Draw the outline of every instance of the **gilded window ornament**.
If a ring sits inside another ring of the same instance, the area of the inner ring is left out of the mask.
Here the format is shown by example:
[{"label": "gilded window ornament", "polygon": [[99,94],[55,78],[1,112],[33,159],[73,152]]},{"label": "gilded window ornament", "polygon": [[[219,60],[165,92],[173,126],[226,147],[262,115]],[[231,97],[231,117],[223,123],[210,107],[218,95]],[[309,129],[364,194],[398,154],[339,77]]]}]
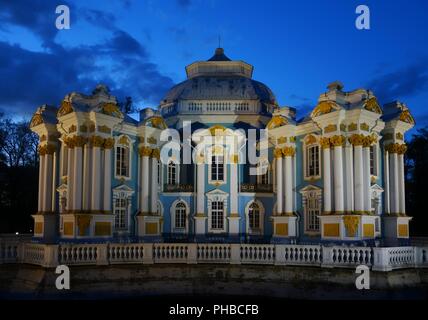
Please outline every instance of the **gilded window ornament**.
[{"label": "gilded window ornament", "polygon": [[382,110],[378,103],[377,99],[375,97],[371,97],[373,98],[368,99],[364,105],[364,108],[369,111],[374,112],[378,114],[382,114]]},{"label": "gilded window ornament", "polygon": [[111,132],[111,128],[109,128],[109,127],[105,125],[100,125],[102,126],[98,126],[98,131],[102,133],[110,134]]},{"label": "gilded window ornament", "polygon": [[288,123],[287,119],[282,116],[276,115],[275,117],[274,115],[268,123],[266,127],[268,128],[266,129],[274,129],[288,124]]},{"label": "gilded window ornament", "polygon": [[61,105],[57,113],[57,117],[60,117],[70,113],[74,111],[74,110],[72,106],[71,102],[67,101],[62,101]]},{"label": "gilded window ornament", "polygon": [[369,131],[369,125],[366,123],[361,123],[360,125],[360,129],[364,131]]},{"label": "gilded window ornament", "polygon": [[357,236],[356,235],[360,221],[360,217],[358,216],[343,216],[344,225],[348,235],[351,237]]},{"label": "gilded window ornament", "polygon": [[127,146],[129,146],[129,140],[127,136],[121,136],[118,141],[121,144]]},{"label": "gilded window ornament", "polygon": [[308,144],[313,144],[317,142],[317,141],[316,137],[312,135],[308,135],[305,139],[305,143]]},{"label": "gilded window ornament", "polygon": [[324,133],[329,133],[337,131],[337,125],[331,124],[327,126],[324,129]]},{"label": "gilded window ornament", "polygon": [[359,128],[358,127],[356,123],[352,123],[348,125],[348,131],[355,131]]},{"label": "gilded window ornament", "polygon": [[209,129],[211,135],[214,136],[220,134],[221,134],[227,129],[223,126],[219,125],[215,125],[210,128]]},{"label": "gilded window ornament", "polygon": [[287,137],[280,137],[277,139],[277,143],[279,144],[283,144],[287,142]]},{"label": "gilded window ornament", "polygon": [[346,140],[344,136],[340,135],[338,135],[330,137],[330,141],[333,146],[335,147],[339,147],[344,145],[345,141]]}]

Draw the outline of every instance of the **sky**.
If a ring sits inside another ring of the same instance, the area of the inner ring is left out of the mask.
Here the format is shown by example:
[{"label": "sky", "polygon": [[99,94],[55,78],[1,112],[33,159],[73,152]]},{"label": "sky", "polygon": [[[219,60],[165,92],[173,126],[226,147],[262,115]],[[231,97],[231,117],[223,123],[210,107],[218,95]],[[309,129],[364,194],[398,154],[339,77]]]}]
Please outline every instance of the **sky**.
[{"label": "sky", "polygon": [[[273,0],[119,0],[99,1],[27,0],[0,0],[0,109],[7,117],[28,118],[42,104],[59,105],[66,94],[75,91],[89,94],[98,83],[106,83],[121,102],[129,95],[137,108],[156,107],[169,88],[185,79],[185,66],[195,61],[209,59],[220,43],[229,59],[247,61],[255,67],[253,78],[268,85],[274,93],[280,105],[296,107],[301,118],[315,106],[319,95],[326,91],[328,83],[338,80],[344,84],[346,91],[362,88],[373,90],[381,105],[398,99],[407,104],[415,117],[418,129],[428,124],[428,0],[301,0],[297,1]],[[71,15],[70,30],[58,30],[55,26],[55,8],[62,4],[69,6]],[[367,5],[370,10],[370,30],[359,30],[355,27],[356,9],[359,4]]]}]

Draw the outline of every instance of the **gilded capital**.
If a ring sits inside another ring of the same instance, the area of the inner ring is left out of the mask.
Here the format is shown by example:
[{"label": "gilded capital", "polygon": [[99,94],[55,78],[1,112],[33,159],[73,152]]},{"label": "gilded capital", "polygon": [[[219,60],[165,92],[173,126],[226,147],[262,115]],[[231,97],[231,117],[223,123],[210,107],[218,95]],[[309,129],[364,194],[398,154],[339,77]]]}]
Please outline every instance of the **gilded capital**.
[{"label": "gilded capital", "polygon": [[149,156],[147,157],[151,156],[152,152],[152,149],[148,147],[143,146],[141,147],[140,147],[139,151],[139,155],[142,156]]},{"label": "gilded capital", "polygon": [[295,148],[293,147],[284,147],[283,149],[282,147],[282,152],[285,157],[293,157],[295,154]]},{"label": "gilded capital", "polygon": [[349,142],[355,147],[356,146],[362,146],[364,143],[364,139],[365,139],[364,135],[360,134],[354,134],[348,138]]},{"label": "gilded capital", "polygon": [[152,157],[158,159],[159,161],[160,157],[160,150],[157,148],[156,148],[152,150]]},{"label": "gilded capital", "polygon": [[340,147],[344,145],[345,141],[346,140],[344,136],[340,135],[337,135],[330,137],[330,143],[335,147]]},{"label": "gilded capital", "polygon": [[74,136],[73,139],[74,139],[74,143],[75,147],[83,147],[86,142],[87,144],[87,138],[86,138],[82,136]]},{"label": "gilded capital", "polygon": [[400,154],[405,154],[406,150],[407,152],[407,148],[406,144],[392,143],[385,146],[385,150],[392,154],[396,153],[402,155]]},{"label": "gilded capital", "polygon": [[104,139],[102,137],[94,135],[95,136],[91,136],[89,140],[92,147],[103,147],[104,143]]},{"label": "gilded capital", "polygon": [[331,145],[330,140],[331,139],[327,138],[324,137],[320,139],[320,145],[321,145],[323,149],[327,149],[330,148]]},{"label": "gilded capital", "polygon": [[103,145],[105,149],[109,149],[113,148],[114,144],[114,139],[112,138],[106,138],[104,142],[104,145]]},{"label": "gilded capital", "polygon": [[276,148],[274,151],[274,157],[277,158],[282,158],[282,150],[280,148]]}]

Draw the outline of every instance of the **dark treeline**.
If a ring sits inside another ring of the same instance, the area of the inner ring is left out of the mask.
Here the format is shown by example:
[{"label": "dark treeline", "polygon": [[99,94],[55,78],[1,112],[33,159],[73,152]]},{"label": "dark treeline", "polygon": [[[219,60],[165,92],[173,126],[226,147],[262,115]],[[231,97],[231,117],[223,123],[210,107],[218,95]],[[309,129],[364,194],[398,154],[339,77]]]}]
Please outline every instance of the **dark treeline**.
[{"label": "dark treeline", "polygon": [[[38,137],[30,130],[28,121],[12,121],[0,114],[0,233],[10,233],[14,232],[27,233],[32,229],[32,220],[31,215],[37,212],[38,186],[38,160],[37,151]],[[408,147],[405,163],[406,187],[406,206],[408,215],[414,217],[411,223],[411,234],[417,236],[428,235],[428,215],[425,211],[428,206],[428,194],[427,190],[428,174],[428,127],[417,131],[407,143]]]}]

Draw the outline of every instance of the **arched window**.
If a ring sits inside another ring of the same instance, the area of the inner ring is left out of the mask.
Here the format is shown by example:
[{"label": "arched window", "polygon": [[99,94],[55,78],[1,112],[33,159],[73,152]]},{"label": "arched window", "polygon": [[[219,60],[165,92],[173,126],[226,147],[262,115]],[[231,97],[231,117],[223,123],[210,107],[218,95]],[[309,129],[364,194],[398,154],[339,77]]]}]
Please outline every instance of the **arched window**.
[{"label": "arched window", "polygon": [[172,161],[170,162],[169,163],[167,169],[168,169],[167,176],[167,184],[172,185],[178,184],[177,183],[177,164]]},{"label": "arched window", "polygon": [[261,227],[260,220],[260,209],[257,203],[254,202],[250,205],[248,213],[249,227],[251,231],[259,231]]},{"label": "arched window", "polygon": [[178,229],[185,229],[186,227],[186,207],[184,203],[182,202],[180,202],[176,205],[175,210],[175,228]]}]

